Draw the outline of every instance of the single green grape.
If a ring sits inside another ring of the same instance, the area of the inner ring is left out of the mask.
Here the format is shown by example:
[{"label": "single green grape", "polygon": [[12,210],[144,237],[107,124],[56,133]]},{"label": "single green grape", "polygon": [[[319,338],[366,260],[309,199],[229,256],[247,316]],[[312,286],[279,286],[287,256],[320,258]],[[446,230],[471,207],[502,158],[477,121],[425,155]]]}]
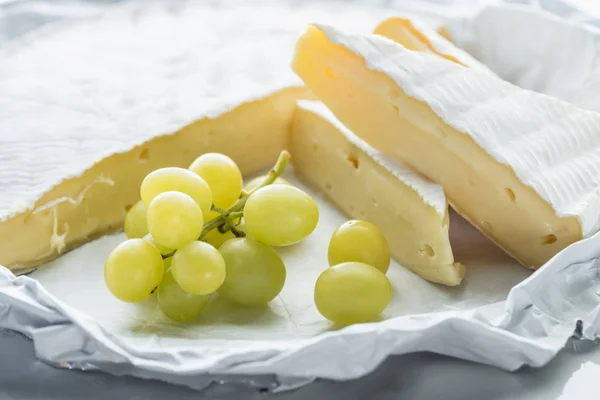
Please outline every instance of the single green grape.
[{"label": "single green grape", "polygon": [[[218,229],[213,229],[205,234],[204,239],[205,241],[216,248],[218,248],[221,244],[230,239],[235,238],[235,236],[230,230],[224,233],[220,233]],[[209,212],[208,217],[206,223],[212,220],[220,215],[219,213],[213,210]]]},{"label": "single green grape", "polygon": [[[266,177],[266,175],[262,175],[253,179],[246,184],[244,188],[248,193],[260,185]],[[280,184],[292,186],[292,184],[288,181],[283,178],[279,177],[277,177],[273,183],[274,184]]]},{"label": "single green grape", "polygon": [[175,191],[169,191],[157,195],[150,203],[147,210],[147,221],[149,232],[152,236],[154,240],[163,246],[173,249],[177,249],[193,241],[197,240],[202,232],[204,220],[202,211],[196,202],[189,196],[183,193]]},{"label": "single green grape", "polygon": [[164,270],[165,272],[171,268],[172,260],[172,256],[163,259]]},{"label": "single green grape", "polygon": [[226,269],[225,262],[220,252],[208,243],[200,241],[194,241],[182,247],[174,254],[171,268],[174,278],[182,289],[189,293],[204,295],[215,292],[224,282],[226,275]]},{"label": "single green grape", "polygon": [[244,210],[244,219],[246,228],[249,234],[257,240],[270,245],[279,246],[291,245],[305,239],[317,226],[319,214],[317,205],[309,195],[296,187],[278,184],[273,184],[262,188],[253,193],[248,197]]},{"label": "single green grape", "polygon": [[375,267],[385,274],[388,270],[391,258],[389,245],[386,238],[380,230],[373,224],[367,221],[357,220],[350,220],[338,227],[334,232],[329,242],[328,255],[328,260],[330,265],[336,265],[345,262],[355,261],[364,263]]},{"label": "single green grape", "polygon": [[243,180],[241,172],[236,163],[224,154],[216,153],[207,153],[200,156],[190,165],[189,169],[204,179],[208,184],[212,191],[213,196],[212,201],[215,206],[223,209],[227,209],[233,205],[239,198],[242,190]]},{"label": "single green grape", "polygon": [[234,303],[245,306],[257,306],[264,305],[275,298],[281,291],[284,285],[286,277],[286,271],[284,263],[276,251],[269,246],[247,237],[231,239],[222,244],[219,250],[225,260],[226,270],[226,276],[225,281],[218,291],[220,295]]},{"label": "single green grape", "polygon": [[377,318],[390,303],[392,295],[392,287],[386,275],[376,268],[360,262],[346,262],[326,269],[318,278],[315,285],[314,300],[318,311],[328,320],[345,325],[372,321]]},{"label": "single green grape", "polygon": [[124,223],[124,230],[126,235],[129,239],[136,238],[143,238],[148,232],[146,220],[146,207],[144,203],[140,200],[133,205],[129,210],[126,215]]},{"label": "single green grape", "polygon": [[206,295],[199,295],[188,293],[181,288],[175,280],[171,271],[167,271],[157,291],[158,304],[163,313],[168,317],[179,322],[185,322],[193,320],[198,317],[208,304],[210,296]]},{"label": "single green grape", "polygon": [[210,187],[201,177],[186,169],[174,167],[168,167],[155,170],[146,176],[141,185],[140,190],[142,200],[148,206],[157,195],[169,191],[176,191],[184,193],[190,196],[200,207],[204,215],[208,214],[211,208],[213,197]]},{"label": "single green grape", "polygon": [[117,246],[109,255],[105,263],[104,272],[105,281],[108,288],[113,295],[119,299],[126,302],[138,302],[143,300],[150,296],[151,292],[158,286],[162,279],[164,271],[163,261],[160,252],[151,244],[145,240],[137,238],[133,238],[126,241]]},{"label": "single green grape", "polygon": [[171,253],[175,250],[170,248],[166,247],[155,241],[153,237],[149,234],[149,233],[142,238],[146,240],[155,246],[163,256]]}]

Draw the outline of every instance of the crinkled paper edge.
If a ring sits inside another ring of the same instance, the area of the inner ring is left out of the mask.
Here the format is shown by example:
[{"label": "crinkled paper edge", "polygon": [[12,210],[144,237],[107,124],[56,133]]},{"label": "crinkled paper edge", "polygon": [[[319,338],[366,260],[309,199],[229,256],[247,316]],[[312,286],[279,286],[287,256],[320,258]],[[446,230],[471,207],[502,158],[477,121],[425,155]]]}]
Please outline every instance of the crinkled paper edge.
[{"label": "crinkled paper edge", "polygon": [[[499,316],[490,319],[485,307],[469,311],[456,311],[403,316],[376,323],[356,325],[305,340],[279,343],[269,347],[214,351],[209,354],[193,346],[169,352],[148,348],[140,349],[130,345],[106,329],[97,321],[62,303],[49,294],[37,281],[26,276],[17,277],[5,268],[0,268],[0,328],[18,331],[33,339],[36,355],[42,360],[69,368],[102,370],[117,375],[132,375],[143,378],[156,379],[200,389],[214,382],[241,382],[270,389],[294,387],[317,378],[340,380],[356,378],[372,372],[388,355],[428,351],[491,365],[511,371],[526,365],[537,367],[545,365],[563,348],[567,340],[576,332],[583,338],[593,340],[600,335],[600,302],[589,295],[600,293],[600,233],[567,248],[530,277],[512,289]],[[552,296],[558,293],[571,293],[576,297]],[[550,305],[547,300],[549,296],[554,297]]]}]

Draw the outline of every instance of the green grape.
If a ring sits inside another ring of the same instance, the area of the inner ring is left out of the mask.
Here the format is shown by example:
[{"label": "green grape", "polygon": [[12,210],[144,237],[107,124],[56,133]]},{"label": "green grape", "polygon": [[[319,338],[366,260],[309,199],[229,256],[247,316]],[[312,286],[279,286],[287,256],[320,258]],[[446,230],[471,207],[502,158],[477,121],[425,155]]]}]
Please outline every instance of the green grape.
[{"label": "green grape", "polygon": [[[204,239],[205,241],[216,248],[218,248],[221,244],[230,239],[235,238],[235,236],[230,230],[225,233],[221,233],[218,229],[213,229],[205,234]],[[209,211],[207,223],[220,215],[217,211]]]},{"label": "green grape", "polygon": [[143,202],[148,206],[158,194],[169,191],[176,191],[184,193],[190,196],[200,207],[204,216],[210,211],[213,199],[213,195],[209,186],[201,177],[186,169],[174,167],[168,167],[155,170],[146,176],[141,185],[140,191]]},{"label": "green grape", "polygon": [[168,258],[163,259],[164,270],[165,272],[170,269],[172,262],[172,256],[170,257],[166,257]]},{"label": "green grape", "polygon": [[208,304],[210,296],[206,295],[201,295],[191,294],[183,290],[176,281],[171,271],[167,271],[161,283],[158,288],[157,295],[159,307],[166,316],[174,320],[181,322],[185,322],[190,321],[198,317]]},{"label": "green grape", "polygon": [[219,294],[233,303],[245,306],[257,306],[264,305],[275,298],[281,291],[284,285],[286,277],[286,271],[284,263],[276,251],[269,246],[247,237],[231,239],[222,244],[219,249],[225,261],[227,271],[225,281],[219,290]]},{"label": "green grape", "polygon": [[[253,179],[245,185],[244,189],[248,192],[252,191],[254,189],[260,184],[261,184],[266,177],[266,175],[262,175],[264,176],[260,176]],[[280,184],[292,186],[292,184],[288,181],[283,178],[279,177],[277,177],[273,183],[274,184]]]},{"label": "green grape", "polygon": [[200,156],[190,165],[189,169],[197,174],[207,182],[212,191],[213,196],[212,201],[215,206],[223,209],[227,209],[233,205],[239,198],[241,193],[243,182],[242,174],[236,163],[224,154],[214,153],[207,153]]},{"label": "green grape", "polygon": [[218,250],[209,244],[201,241],[194,241],[182,247],[174,254],[171,268],[174,277],[182,289],[189,293],[203,295],[209,294],[215,292],[224,282],[226,275],[226,269],[225,262],[221,254]]},{"label": "green grape", "polygon": [[198,239],[202,231],[204,221],[202,211],[196,202],[189,196],[183,193],[174,191],[169,191],[157,195],[150,203],[147,210],[147,222],[149,231],[155,241],[168,248],[177,249],[189,243]]},{"label": "green grape", "polygon": [[387,272],[390,262],[390,249],[386,238],[380,230],[373,224],[367,221],[355,220],[351,220],[346,222],[336,229],[329,242],[328,255],[329,265],[336,265],[345,262],[355,261],[364,263],[375,267],[385,274]]},{"label": "green grape", "polygon": [[314,296],[315,305],[320,313],[326,318],[334,322],[345,325],[372,321],[380,315],[390,302],[392,295],[392,287],[386,276],[376,268],[360,262],[346,262],[329,268],[322,272],[316,282]]},{"label": "green grape", "polygon": [[137,238],[141,238],[145,236],[148,232],[146,221],[146,207],[144,203],[140,200],[133,205],[129,210],[126,215],[124,223],[124,229],[126,234],[129,239]]},{"label": "green grape", "polygon": [[105,263],[104,272],[105,281],[108,288],[113,295],[119,299],[126,302],[138,302],[146,299],[159,284],[162,279],[164,271],[163,261],[159,251],[151,244],[145,240],[137,238],[133,238],[126,241],[117,246],[109,255]]},{"label": "green grape", "polygon": [[316,228],[319,216],[318,207],[310,196],[296,187],[277,184],[273,184],[262,188],[253,193],[248,197],[244,210],[244,219],[246,228],[249,234],[257,240],[270,245],[279,246],[291,245],[305,239]]},{"label": "green grape", "polygon": [[149,234],[148,234],[143,237],[144,240],[146,240],[155,246],[159,251],[162,255],[166,255],[172,253],[174,250],[170,248],[166,247],[155,241],[153,237]]}]

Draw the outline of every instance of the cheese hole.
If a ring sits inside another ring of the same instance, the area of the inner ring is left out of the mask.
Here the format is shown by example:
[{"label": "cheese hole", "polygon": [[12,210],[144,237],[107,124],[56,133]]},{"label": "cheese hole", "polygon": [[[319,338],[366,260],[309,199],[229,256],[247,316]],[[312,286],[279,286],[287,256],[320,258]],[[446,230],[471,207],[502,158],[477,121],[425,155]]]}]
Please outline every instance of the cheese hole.
[{"label": "cheese hole", "polygon": [[376,199],[374,197],[370,200],[372,200],[372,206],[375,208],[377,208],[379,205]]},{"label": "cheese hole", "polygon": [[319,147],[316,143],[314,144],[313,145],[313,150],[316,151],[317,151]]},{"label": "cheese hole", "polygon": [[331,67],[325,67],[324,70],[325,75],[330,78],[333,78],[334,76],[333,69],[332,71]]},{"label": "cheese hole", "polygon": [[326,183],[325,186],[326,189],[328,190],[332,190],[332,185],[330,183]]},{"label": "cheese hole", "polygon": [[421,255],[431,257],[435,256],[435,252],[431,246],[429,245],[424,245],[420,250]]},{"label": "cheese hole", "polygon": [[347,161],[351,163],[355,169],[358,169],[359,165],[358,159],[353,155],[346,155],[346,157]]},{"label": "cheese hole", "polygon": [[148,157],[148,149],[146,148],[144,148],[140,153],[138,157],[139,160],[142,161],[147,161]]},{"label": "cheese hole", "polygon": [[395,112],[399,112],[399,107],[395,105],[393,105],[392,108],[393,108]]},{"label": "cheese hole", "polygon": [[516,197],[514,193],[511,189],[507,188],[505,188],[505,191],[508,198],[513,202],[515,202],[516,201]]},{"label": "cheese hole", "polygon": [[359,214],[363,219],[365,216],[366,215],[364,210],[360,210],[359,213]]},{"label": "cheese hole", "polygon": [[126,204],[124,208],[125,212],[129,212],[129,211],[132,207],[134,205],[130,204]]},{"label": "cheese hole", "polygon": [[548,244],[552,244],[556,242],[557,242],[557,237],[553,234],[548,234],[550,235],[546,235],[541,238],[541,244],[545,245]]},{"label": "cheese hole", "polygon": [[395,99],[399,97],[399,92],[396,88],[392,87],[388,92],[388,96],[392,98],[393,99]]}]

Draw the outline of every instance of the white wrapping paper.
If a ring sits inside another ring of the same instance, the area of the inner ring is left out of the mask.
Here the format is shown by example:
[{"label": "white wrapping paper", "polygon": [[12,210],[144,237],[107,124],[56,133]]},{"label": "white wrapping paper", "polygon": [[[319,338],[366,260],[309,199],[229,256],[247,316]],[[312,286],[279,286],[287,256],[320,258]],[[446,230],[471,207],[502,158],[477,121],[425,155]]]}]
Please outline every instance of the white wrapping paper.
[{"label": "white wrapping paper", "polygon": [[[103,284],[102,271],[105,255],[124,237],[120,235],[106,236],[69,253],[28,276],[17,277],[0,266],[0,327],[22,332],[33,340],[38,358],[65,368],[90,369],[157,379],[201,389],[212,382],[243,382],[260,387],[288,389],[320,377],[341,380],[355,378],[368,373],[389,355],[420,351],[431,351],[513,370],[523,365],[542,366],[552,359],[571,335],[594,340],[600,334],[600,234],[570,246],[533,274],[516,264],[459,217],[453,215],[451,223],[456,259],[469,265],[463,286],[454,289],[429,284],[394,262],[388,274],[394,286],[394,299],[380,321],[339,329],[321,318],[312,304],[313,281],[326,266],[326,244],[333,229],[346,219],[314,192],[322,214],[317,230],[304,244],[280,251],[288,266],[288,280],[282,293],[268,308],[249,311],[230,307],[216,299],[195,325],[181,325],[163,318],[152,299],[139,305],[123,304],[112,298]],[[571,100],[591,97],[582,94],[595,76],[598,34],[592,30],[520,7],[496,7],[467,18],[455,18],[447,21],[453,38],[505,78],[518,84]],[[0,8],[0,21],[11,20],[10,24],[0,24],[0,45],[25,24],[57,19],[49,10],[34,3],[25,13]],[[87,2],[86,7],[68,9],[60,18],[95,18],[97,6]],[[424,1],[405,5],[427,11],[428,15],[443,15],[445,8]],[[564,45],[552,33],[563,28],[565,33]],[[507,28],[507,23],[527,25],[529,29]],[[394,3],[377,6],[390,7],[388,15],[396,15]],[[339,4],[329,3],[326,8],[334,15]],[[539,48],[540,58],[523,49]],[[581,13],[565,13],[581,21]],[[561,10],[558,0],[549,11]],[[314,14],[326,20],[327,12]],[[588,16],[586,25],[595,21]]]},{"label": "white wrapping paper", "polygon": [[496,5],[492,4],[469,16],[450,19],[447,24],[448,30],[454,42],[484,63],[502,78],[524,88],[544,93],[567,100],[581,107],[593,110],[600,110],[600,30],[591,21],[585,20],[578,14],[573,14],[568,21],[548,11],[524,5]]}]

